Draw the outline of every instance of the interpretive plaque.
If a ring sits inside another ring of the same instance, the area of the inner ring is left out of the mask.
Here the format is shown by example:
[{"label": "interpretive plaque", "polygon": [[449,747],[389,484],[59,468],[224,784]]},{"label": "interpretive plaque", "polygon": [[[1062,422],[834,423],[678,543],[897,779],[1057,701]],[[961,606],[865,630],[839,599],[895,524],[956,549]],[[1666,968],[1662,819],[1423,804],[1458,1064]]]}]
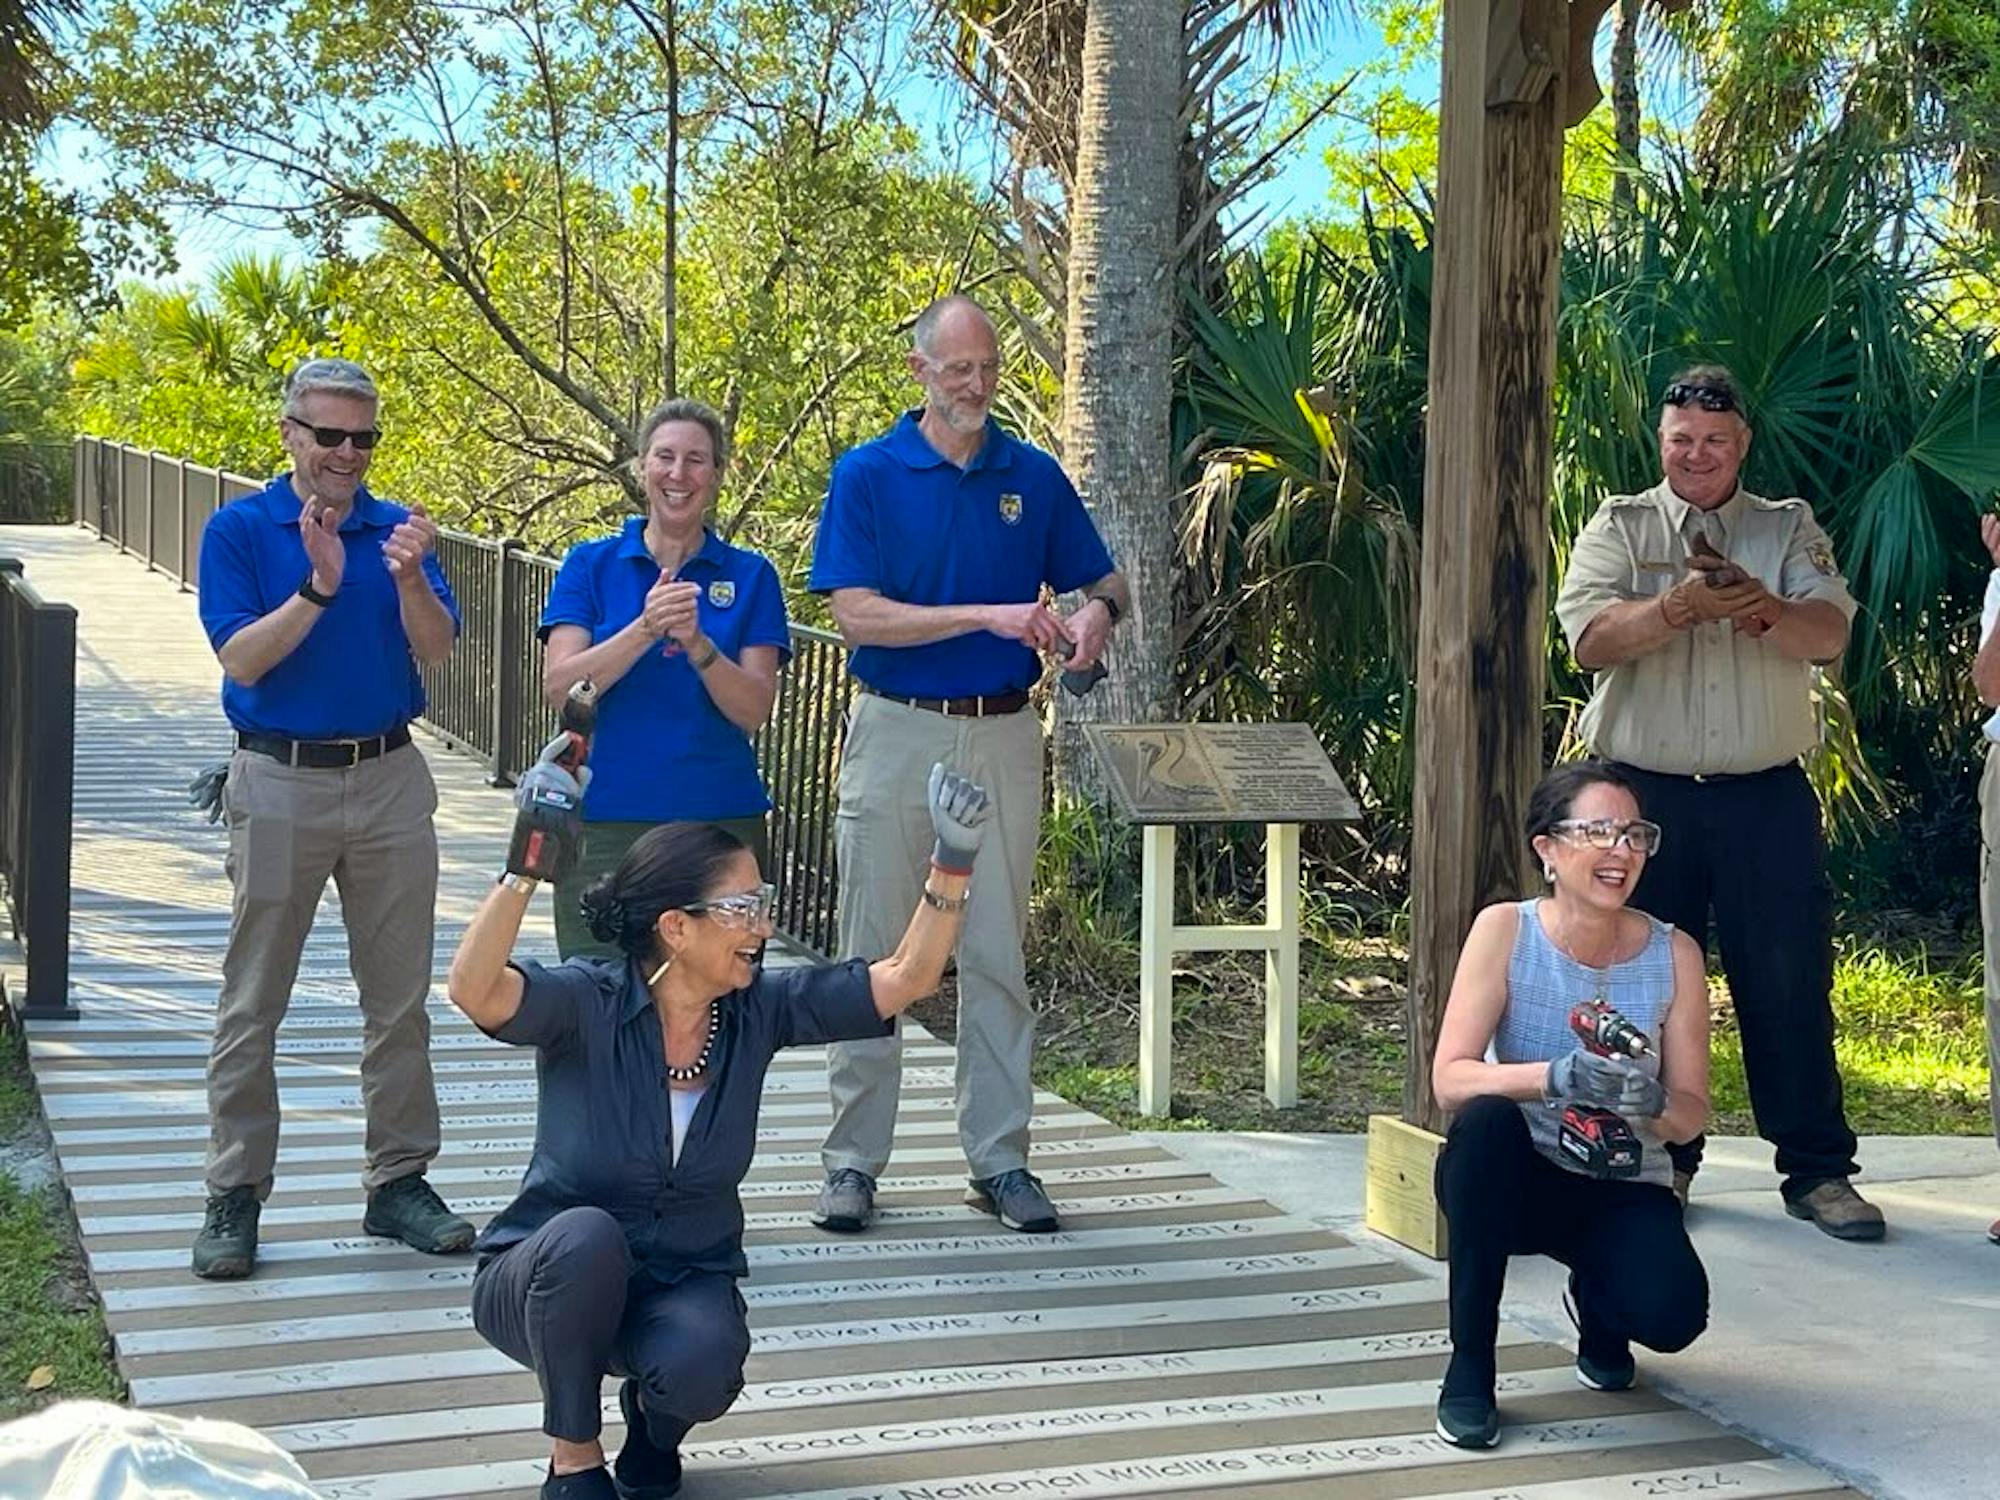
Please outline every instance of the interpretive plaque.
[{"label": "interpretive plaque", "polygon": [[1138,824],[1230,822],[1285,823],[1358,821],[1360,811],[1308,724],[1163,723],[1128,725],[1084,725],[1084,732],[1109,779],[1120,813]]}]

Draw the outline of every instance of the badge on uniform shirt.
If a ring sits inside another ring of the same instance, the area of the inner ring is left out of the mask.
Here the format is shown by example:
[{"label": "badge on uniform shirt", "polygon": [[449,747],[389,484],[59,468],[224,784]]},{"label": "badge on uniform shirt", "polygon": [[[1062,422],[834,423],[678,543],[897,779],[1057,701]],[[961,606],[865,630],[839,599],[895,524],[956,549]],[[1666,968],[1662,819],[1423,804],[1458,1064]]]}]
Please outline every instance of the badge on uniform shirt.
[{"label": "badge on uniform shirt", "polygon": [[708,589],[708,599],[712,606],[719,609],[726,609],[733,605],[736,595],[736,586],[732,580],[723,579],[712,582]]},{"label": "badge on uniform shirt", "polygon": [[1009,525],[1017,525],[1021,520],[1023,509],[1022,497],[1018,493],[1004,492],[999,495],[998,504],[999,513],[1003,522]]},{"label": "badge on uniform shirt", "polygon": [[1836,563],[1830,547],[1824,540],[1809,543],[1806,549],[1807,558],[1819,573],[1825,576],[1833,576],[1837,571]]}]

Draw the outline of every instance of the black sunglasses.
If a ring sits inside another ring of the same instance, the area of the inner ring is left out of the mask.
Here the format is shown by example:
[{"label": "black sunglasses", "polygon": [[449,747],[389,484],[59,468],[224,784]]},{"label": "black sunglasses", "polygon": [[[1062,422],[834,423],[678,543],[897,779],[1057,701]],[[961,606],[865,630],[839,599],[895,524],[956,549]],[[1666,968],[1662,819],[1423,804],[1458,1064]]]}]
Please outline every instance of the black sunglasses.
[{"label": "black sunglasses", "polygon": [[1727,412],[1740,410],[1736,393],[1727,387],[1705,384],[1679,382],[1667,387],[1662,398],[1665,405],[1680,407],[1692,404],[1711,412]]},{"label": "black sunglasses", "polygon": [[285,416],[283,420],[310,431],[316,444],[325,449],[336,449],[344,442],[351,441],[357,450],[370,450],[376,446],[381,436],[380,430],[376,428],[353,430],[313,425],[291,416]]}]

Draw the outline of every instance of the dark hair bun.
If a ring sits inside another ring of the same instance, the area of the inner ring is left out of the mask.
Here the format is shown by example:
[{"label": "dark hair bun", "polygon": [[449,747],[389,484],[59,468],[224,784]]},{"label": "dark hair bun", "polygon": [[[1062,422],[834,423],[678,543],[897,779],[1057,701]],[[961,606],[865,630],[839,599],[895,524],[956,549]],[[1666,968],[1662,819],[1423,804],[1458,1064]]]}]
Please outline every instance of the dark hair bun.
[{"label": "dark hair bun", "polygon": [[591,934],[597,941],[622,945],[628,916],[625,903],[616,896],[613,877],[608,875],[599,878],[581,894],[579,908]]}]

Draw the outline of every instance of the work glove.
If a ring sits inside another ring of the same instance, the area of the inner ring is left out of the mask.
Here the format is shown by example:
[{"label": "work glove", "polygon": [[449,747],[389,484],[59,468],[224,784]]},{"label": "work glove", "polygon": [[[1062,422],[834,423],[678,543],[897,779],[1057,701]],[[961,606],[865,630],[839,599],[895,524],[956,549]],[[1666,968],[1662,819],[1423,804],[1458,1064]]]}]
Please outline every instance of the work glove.
[{"label": "work glove", "polygon": [[936,838],[930,862],[946,874],[970,874],[992,809],[984,788],[937,762],[928,776],[927,803]]},{"label": "work glove", "polygon": [[1624,1118],[1636,1120],[1657,1118],[1663,1113],[1667,1102],[1667,1091],[1659,1078],[1647,1069],[1632,1062],[1614,1059],[1626,1070],[1619,1101],[1611,1107]]},{"label": "work glove", "polygon": [[229,761],[222,761],[206,768],[189,783],[187,793],[189,803],[198,812],[205,812],[209,823],[214,824],[223,817],[223,792],[229,769]]},{"label": "work glove", "polygon": [[559,758],[576,754],[574,738],[567,731],[553,738],[518,782],[515,794],[518,811],[506,865],[507,872],[547,881],[561,881],[574,867],[583,846],[581,805],[592,771],[580,764],[573,773]]},{"label": "work glove", "polygon": [[1627,1077],[1634,1069],[1621,1059],[1600,1056],[1581,1047],[1551,1061],[1544,1083],[1544,1094],[1548,1099],[1573,1102],[1616,1111],[1624,1096]]}]

